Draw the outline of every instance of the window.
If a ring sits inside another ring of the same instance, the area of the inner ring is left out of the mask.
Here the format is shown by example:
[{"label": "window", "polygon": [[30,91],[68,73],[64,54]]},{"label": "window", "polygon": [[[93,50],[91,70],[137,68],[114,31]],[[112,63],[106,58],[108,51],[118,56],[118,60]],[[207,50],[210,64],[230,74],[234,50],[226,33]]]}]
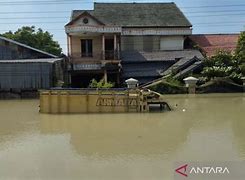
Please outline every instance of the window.
[{"label": "window", "polygon": [[81,56],[84,57],[92,57],[93,55],[92,50],[93,52],[92,45],[92,40],[90,39],[84,39],[82,40],[81,41]]},{"label": "window", "polygon": [[88,19],[86,18],[84,18],[83,21],[84,24],[88,24]]}]

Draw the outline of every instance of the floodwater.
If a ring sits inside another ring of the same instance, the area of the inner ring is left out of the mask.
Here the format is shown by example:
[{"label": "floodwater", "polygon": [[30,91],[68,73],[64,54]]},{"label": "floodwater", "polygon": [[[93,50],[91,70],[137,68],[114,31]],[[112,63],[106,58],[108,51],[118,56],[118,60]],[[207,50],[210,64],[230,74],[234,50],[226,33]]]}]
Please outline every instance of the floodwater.
[{"label": "floodwater", "polygon": [[245,94],[207,94],[203,95],[181,95],[165,96],[174,110],[170,112],[138,114],[120,114],[56,115],[38,114],[39,101],[35,100],[0,101],[0,179],[6,180],[10,179],[31,180],[35,179],[42,180],[137,180],[172,180],[174,175],[174,162],[179,161],[236,161],[245,160]]}]

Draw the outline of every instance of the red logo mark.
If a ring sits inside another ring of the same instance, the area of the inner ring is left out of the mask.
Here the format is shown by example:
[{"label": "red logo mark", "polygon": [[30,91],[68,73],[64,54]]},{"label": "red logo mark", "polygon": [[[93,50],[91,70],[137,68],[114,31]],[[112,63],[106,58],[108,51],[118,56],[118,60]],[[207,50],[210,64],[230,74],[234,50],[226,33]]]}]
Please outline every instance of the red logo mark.
[{"label": "red logo mark", "polygon": [[176,172],[183,176],[187,177],[188,175],[186,173],[188,164],[184,165],[176,169],[175,172]]}]

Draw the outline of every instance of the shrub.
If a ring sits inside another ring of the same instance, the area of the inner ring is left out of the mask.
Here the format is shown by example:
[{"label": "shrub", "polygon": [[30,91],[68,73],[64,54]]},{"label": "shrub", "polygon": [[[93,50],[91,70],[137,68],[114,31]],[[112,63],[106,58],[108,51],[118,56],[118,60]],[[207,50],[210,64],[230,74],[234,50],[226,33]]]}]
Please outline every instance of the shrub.
[{"label": "shrub", "polygon": [[116,85],[114,83],[110,82],[105,82],[103,79],[98,82],[96,79],[92,79],[89,85],[90,88],[112,88]]}]

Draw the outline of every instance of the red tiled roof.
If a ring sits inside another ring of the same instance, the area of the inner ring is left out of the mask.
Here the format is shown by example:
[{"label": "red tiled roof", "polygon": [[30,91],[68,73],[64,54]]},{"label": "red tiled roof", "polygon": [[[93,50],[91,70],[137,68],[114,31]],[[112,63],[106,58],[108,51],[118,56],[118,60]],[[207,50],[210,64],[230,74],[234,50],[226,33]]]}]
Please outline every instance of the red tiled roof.
[{"label": "red tiled roof", "polygon": [[203,49],[207,56],[214,56],[217,51],[221,50],[229,52],[233,52],[235,50],[239,36],[239,34],[204,34],[200,35],[193,35],[189,37],[192,41],[198,44],[201,49]]}]

